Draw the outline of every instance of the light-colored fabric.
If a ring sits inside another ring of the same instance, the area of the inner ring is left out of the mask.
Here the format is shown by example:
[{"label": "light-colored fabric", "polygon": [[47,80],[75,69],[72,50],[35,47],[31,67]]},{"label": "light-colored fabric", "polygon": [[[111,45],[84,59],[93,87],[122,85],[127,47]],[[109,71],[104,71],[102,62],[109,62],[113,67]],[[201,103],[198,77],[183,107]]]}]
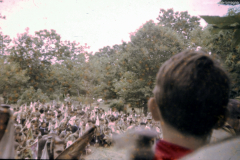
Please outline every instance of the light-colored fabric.
[{"label": "light-colored fabric", "polygon": [[201,148],[189,155],[181,159],[182,160],[239,160],[240,158],[240,137],[239,137],[231,139],[222,141],[223,142],[218,142],[218,143],[207,146]]},{"label": "light-colored fabric", "polygon": [[14,159],[15,157],[15,148],[14,143],[15,145],[14,141],[15,139],[14,132],[15,134],[14,127],[14,123],[12,114],[9,110],[10,116],[10,117],[7,127],[3,136],[0,142],[0,159]]},{"label": "light-colored fabric", "polygon": [[210,143],[217,142],[223,139],[233,136],[232,134],[228,132],[221,128],[222,129],[215,130],[214,128],[210,141]]},{"label": "light-colored fabric", "polygon": [[49,156],[47,150],[47,144],[46,142],[42,153],[41,159],[49,159]]}]

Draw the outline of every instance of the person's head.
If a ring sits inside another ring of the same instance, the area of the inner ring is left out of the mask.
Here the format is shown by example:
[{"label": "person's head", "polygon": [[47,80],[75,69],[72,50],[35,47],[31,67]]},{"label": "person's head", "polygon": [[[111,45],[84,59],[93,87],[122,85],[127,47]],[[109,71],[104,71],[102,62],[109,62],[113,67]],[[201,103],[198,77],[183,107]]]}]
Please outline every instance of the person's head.
[{"label": "person's head", "polygon": [[83,131],[84,128],[85,130],[86,125],[84,122],[81,127]]},{"label": "person's head", "polygon": [[29,129],[25,128],[24,127],[23,132],[26,136],[28,132],[28,130]]},{"label": "person's head", "polygon": [[62,114],[58,114],[57,117],[57,119],[61,119]]},{"label": "person's head", "polygon": [[53,119],[52,118],[52,114],[53,113],[49,112],[48,111],[46,119],[49,120]]},{"label": "person's head", "polygon": [[182,134],[200,138],[208,136],[219,121],[226,119],[227,108],[229,97],[230,85],[230,81],[227,75],[217,62],[212,59],[209,55],[202,51],[187,50],[176,55],[171,58],[164,63],[159,70],[157,76],[156,85],[153,91],[154,95],[154,98],[150,98],[148,105],[154,119],[163,121],[163,122]]},{"label": "person's head", "polygon": [[129,123],[131,125],[135,124],[134,123],[134,121],[130,120]]},{"label": "person's head", "polygon": [[111,122],[114,122],[115,121],[115,117],[113,116],[111,116],[110,119]]},{"label": "person's head", "polygon": [[112,132],[111,128],[107,128],[106,131],[107,134],[112,133]]},{"label": "person's head", "polygon": [[93,123],[92,120],[88,120],[88,125],[91,126],[92,126]]},{"label": "person's head", "polygon": [[102,125],[104,125],[104,119],[100,118],[99,120],[99,124]]},{"label": "person's head", "polygon": [[44,113],[44,108],[42,108],[38,111],[42,114]]},{"label": "person's head", "polygon": [[15,133],[15,140],[19,142],[21,141],[22,133],[21,132],[19,133]]},{"label": "person's head", "polygon": [[18,125],[15,129],[15,130],[16,133],[20,133],[21,129],[20,125],[19,127]]},{"label": "person's head", "polygon": [[240,101],[239,101],[235,99],[230,99],[228,104],[228,108],[229,114],[227,120],[227,121],[232,128],[233,126],[233,128],[238,135],[240,132]]},{"label": "person's head", "polygon": [[37,113],[36,116],[38,119],[39,119],[41,115],[39,114],[41,113]]},{"label": "person's head", "polygon": [[141,127],[145,127],[146,125],[146,123],[142,122],[140,124]]},{"label": "person's head", "polygon": [[51,118],[55,118],[55,112],[52,112],[51,114]]},{"label": "person's head", "polygon": [[37,119],[35,118],[33,118],[31,122],[32,125],[35,126],[37,125]]},{"label": "person's head", "polygon": [[135,125],[138,126],[139,124],[139,122],[137,121],[135,121]]},{"label": "person's head", "polygon": [[37,138],[39,134],[39,130],[37,129],[38,130],[34,130],[33,133],[33,138],[36,139]]},{"label": "person's head", "polygon": [[47,126],[46,122],[42,121],[44,122],[41,122],[41,127],[44,128]]},{"label": "person's head", "polygon": [[105,127],[108,127],[108,121],[107,121],[104,123]]},{"label": "person's head", "polygon": [[152,119],[148,118],[147,121],[148,124],[151,124],[152,123]]}]

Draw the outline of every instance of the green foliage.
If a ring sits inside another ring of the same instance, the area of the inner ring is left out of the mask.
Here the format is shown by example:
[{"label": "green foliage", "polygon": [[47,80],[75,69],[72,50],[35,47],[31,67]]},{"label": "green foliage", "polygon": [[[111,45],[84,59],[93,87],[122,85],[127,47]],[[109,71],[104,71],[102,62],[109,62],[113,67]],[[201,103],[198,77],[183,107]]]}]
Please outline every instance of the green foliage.
[{"label": "green foliage", "polygon": [[222,0],[217,4],[226,5],[230,5],[234,6],[235,5],[239,5],[240,4],[240,0],[233,0],[235,1],[231,0]]},{"label": "green foliage", "polygon": [[[52,67],[52,63],[54,62],[56,63],[64,61],[65,69],[66,73],[67,71],[77,67],[77,63],[78,62],[74,63],[75,67],[71,64],[73,60],[79,59],[79,54],[83,51],[83,47],[78,43],[66,41],[62,43],[60,35],[58,35],[54,29],[49,31],[45,30],[38,31],[40,32],[35,32],[35,36],[29,35],[28,33],[28,29],[26,29],[26,32],[18,35],[18,38],[13,41],[12,47],[8,50],[9,54],[8,58],[9,62],[19,63],[20,70],[26,70],[26,75],[30,77],[27,84],[23,87],[28,88],[31,86],[33,86],[35,90],[40,89],[49,96],[52,98],[54,97],[51,96],[55,91],[61,93],[61,89],[57,86],[63,82],[56,75],[54,75],[56,67]],[[68,87],[69,90],[72,87]],[[81,60],[84,61],[85,59]]]},{"label": "green foliage", "polygon": [[154,87],[157,72],[162,64],[173,55],[180,52],[184,48],[183,39],[175,32],[170,29],[161,26],[156,24],[152,21],[150,21],[139,28],[137,32],[131,35],[131,41],[127,44],[125,49],[119,53],[120,56],[118,57],[117,64],[119,70],[120,80],[115,79],[114,82],[115,91],[119,97],[121,97],[127,103],[131,104],[132,107],[146,107],[147,101],[150,96],[152,96],[152,91]]},{"label": "green foliage", "polygon": [[240,11],[240,7],[238,5],[237,7],[233,7],[229,8],[227,13],[226,16],[233,16],[238,15]]},{"label": "green foliage", "polygon": [[9,103],[16,103],[18,99],[22,92],[23,86],[24,85],[25,85],[29,78],[28,76],[25,76],[26,71],[20,69],[18,64],[13,62],[9,62],[5,59],[4,58],[0,58],[0,67],[1,65],[0,74],[0,94],[3,94],[3,98]]},{"label": "green foliage", "polygon": [[200,18],[196,17],[197,16],[192,16],[188,14],[188,11],[182,12],[174,12],[174,10],[173,9],[163,10],[165,9],[160,9],[160,11],[159,15],[157,19],[160,22],[157,24],[164,26],[168,28],[170,28],[178,33],[182,36],[183,36],[185,45],[187,46],[190,44],[188,44],[190,36],[189,37],[190,32],[197,28],[201,28],[200,25]]},{"label": "green foliage", "polygon": [[39,100],[42,104],[43,102],[45,103],[49,101],[49,99],[47,95],[43,93],[41,89],[38,89],[37,91],[33,88],[35,87],[30,86],[30,88],[26,90],[25,91],[21,96],[18,102],[19,105],[25,104],[29,105],[31,102],[35,102]]},{"label": "green foliage", "polygon": [[116,99],[112,100],[109,106],[111,108],[116,108],[120,113],[120,111],[124,111],[124,101],[121,99]]},{"label": "green foliage", "polygon": [[216,34],[220,32],[220,31],[227,30],[232,30],[233,34],[232,40],[232,44],[231,48],[233,48],[240,44],[240,36],[239,38],[240,30],[240,15],[239,13],[240,9],[239,7],[237,8],[229,8],[227,14],[228,15],[223,17],[215,16],[201,16],[207,23],[213,25],[212,34]]},{"label": "green foliage", "polygon": [[147,109],[147,101],[149,97],[153,96],[152,91],[155,84],[156,74],[163,63],[172,56],[187,48],[196,48],[200,46],[202,50],[212,53],[221,63],[229,73],[232,80],[232,97],[240,96],[240,54],[240,50],[238,45],[240,32],[238,8],[228,10],[227,17],[210,17],[208,16],[202,17],[208,22],[212,24],[203,29],[200,26],[199,18],[188,14],[188,12],[176,12],[172,9],[165,10],[161,8],[157,20],[159,21],[157,25],[152,21],[147,22],[135,32],[130,34],[130,42],[122,42],[111,47],[107,45],[94,54],[83,51],[87,46],[81,46],[79,43],[67,41],[61,41],[61,36],[54,30],[43,30],[36,32],[34,36],[28,34],[28,30],[12,41],[9,37],[0,33],[1,48],[0,63],[1,67],[0,74],[0,94],[10,103],[15,103],[19,98],[19,104],[28,103],[39,100],[44,101],[54,100],[63,101],[66,94],[69,93],[73,100],[82,102],[84,104],[90,104],[100,98],[110,103],[110,107],[114,107],[119,110],[123,110],[124,103],[130,104],[131,107],[145,107],[145,112]]}]

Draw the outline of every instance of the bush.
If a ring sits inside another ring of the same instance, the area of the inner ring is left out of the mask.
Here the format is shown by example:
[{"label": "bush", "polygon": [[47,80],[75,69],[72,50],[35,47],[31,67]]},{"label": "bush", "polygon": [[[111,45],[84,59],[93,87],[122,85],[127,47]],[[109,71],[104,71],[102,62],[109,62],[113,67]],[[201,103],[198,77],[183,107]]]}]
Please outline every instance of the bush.
[{"label": "bush", "polygon": [[39,100],[41,103],[45,102],[45,103],[49,101],[49,97],[45,94],[41,92],[43,91],[40,89],[39,88],[36,92],[32,86],[28,89],[24,91],[26,92],[23,93],[18,101],[18,104],[21,105],[27,103],[27,105],[30,105],[31,102],[35,102]]},{"label": "bush", "polygon": [[119,100],[114,100],[111,102],[109,107],[111,108],[115,108],[119,111],[124,111],[124,101],[121,99],[117,99]]}]

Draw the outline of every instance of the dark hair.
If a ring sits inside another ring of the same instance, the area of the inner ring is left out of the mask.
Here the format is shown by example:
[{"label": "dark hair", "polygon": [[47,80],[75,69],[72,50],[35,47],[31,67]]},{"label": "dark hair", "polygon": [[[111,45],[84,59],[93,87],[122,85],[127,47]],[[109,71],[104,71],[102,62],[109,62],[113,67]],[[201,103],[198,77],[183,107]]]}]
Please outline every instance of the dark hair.
[{"label": "dark hair", "polygon": [[22,136],[22,133],[20,131],[19,133],[15,133],[15,136]]},{"label": "dark hair", "polygon": [[44,109],[42,107],[39,112],[42,114],[44,113]]},{"label": "dark hair", "polygon": [[209,55],[202,51],[187,50],[174,56],[164,63],[158,71],[156,85],[153,92],[157,103],[161,112],[162,117],[166,123],[170,125],[182,133],[198,137],[204,137],[209,135],[214,126],[221,120],[224,122],[226,121],[227,106],[229,98],[230,85],[230,81],[227,75],[217,62],[212,59]]},{"label": "dark hair", "polygon": [[133,122],[131,119],[129,122],[130,126]]},{"label": "dark hair", "polygon": [[117,119],[113,116],[110,117],[111,122],[113,122]]},{"label": "dark hair", "polygon": [[84,115],[85,113],[86,112],[82,111],[81,110],[80,115]]}]

